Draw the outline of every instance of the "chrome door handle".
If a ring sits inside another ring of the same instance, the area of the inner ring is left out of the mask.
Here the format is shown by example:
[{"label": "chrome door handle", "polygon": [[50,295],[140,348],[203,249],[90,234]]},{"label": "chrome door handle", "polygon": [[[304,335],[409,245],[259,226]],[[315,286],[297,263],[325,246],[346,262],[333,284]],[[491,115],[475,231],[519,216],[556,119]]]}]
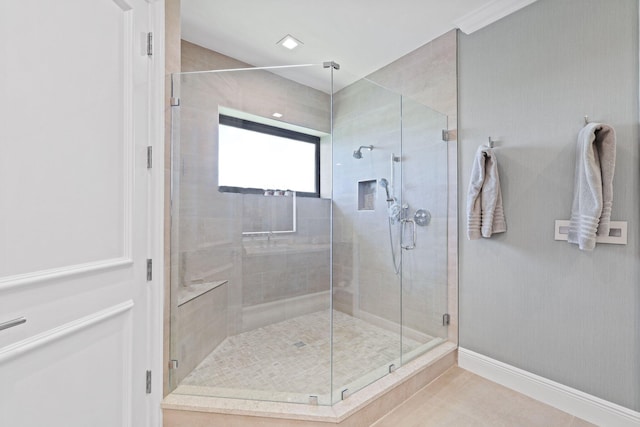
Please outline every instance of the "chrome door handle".
[{"label": "chrome door handle", "polygon": [[26,323],[26,319],[25,317],[22,317],[15,319],[2,323],[0,323],[0,331],[3,330],[7,329]]},{"label": "chrome door handle", "polygon": [[416,245],[417,235],[416,224],[414,220],[412,219],[403,219],[402,221],[401,234],[401,240],[404,238],[405,234],[405,228],[407,223],[410,223],[412,227],[412,231],[411,233],[412,237],[412,241],[410,245],[401,244],[402,249],[409,250],[410,250],[414,249]]}]

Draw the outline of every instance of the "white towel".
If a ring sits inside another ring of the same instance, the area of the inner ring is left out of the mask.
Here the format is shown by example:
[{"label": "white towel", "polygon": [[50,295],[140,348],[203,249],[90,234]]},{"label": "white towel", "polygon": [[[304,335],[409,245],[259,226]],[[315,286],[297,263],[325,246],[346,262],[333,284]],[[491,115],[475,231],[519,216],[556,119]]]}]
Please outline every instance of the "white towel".
[{"label": "white towel", "polygon": [[486,146],[480,146],[476,153],[472,169],[467,198],[467,236],[470,241],[482,237],[489,238],[492,234],[506,231],[506,226],[496,157],[493,149]]},{"label": "white towel", "polygon": [[574,193],[568,237],[570,243],[578,244],[581,250],[593,250],[596,244],[596,234],[608,236],[609,232],[613,194],[613,178],[615,166],[616,147],[615,129],[607,125],[598,123],[589,123],[580,132],[578,136],[574,188]]}]

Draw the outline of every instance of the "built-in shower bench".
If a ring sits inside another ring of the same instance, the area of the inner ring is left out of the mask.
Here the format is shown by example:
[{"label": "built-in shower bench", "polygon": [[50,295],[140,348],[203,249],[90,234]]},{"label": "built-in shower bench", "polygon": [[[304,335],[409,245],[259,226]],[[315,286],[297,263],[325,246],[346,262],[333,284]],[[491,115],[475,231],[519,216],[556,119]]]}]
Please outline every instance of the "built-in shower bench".
[{"label": "built-in shower bench", "polygon": [[202,283],[194,283],[184,286],[179,289],[178,306],[182,306],[182,305],[227,283],[227,280],[222,280],[220,281],[214,281]]}]

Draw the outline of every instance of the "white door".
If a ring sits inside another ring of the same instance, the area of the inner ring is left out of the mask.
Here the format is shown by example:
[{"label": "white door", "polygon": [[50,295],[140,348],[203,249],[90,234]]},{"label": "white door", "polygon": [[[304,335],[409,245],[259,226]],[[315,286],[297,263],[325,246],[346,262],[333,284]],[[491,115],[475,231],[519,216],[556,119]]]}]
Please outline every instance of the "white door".
[{"label": "white door", "polygon": [[156,145],[153,71],[157,58],[146,54],[146,34],[154,25],[154,9],[163,4],[139,0],[0,0],[0,426],[23,427],[89,427],[140,426],[157,425],[162,374],[156,370],[151,395],[146,392],[146,371],[157,365],[158,310],[158,280],[147,281],[146,260],[158,245],[151,203],[154,196],[154,173],[147,169],[147,145]]}]

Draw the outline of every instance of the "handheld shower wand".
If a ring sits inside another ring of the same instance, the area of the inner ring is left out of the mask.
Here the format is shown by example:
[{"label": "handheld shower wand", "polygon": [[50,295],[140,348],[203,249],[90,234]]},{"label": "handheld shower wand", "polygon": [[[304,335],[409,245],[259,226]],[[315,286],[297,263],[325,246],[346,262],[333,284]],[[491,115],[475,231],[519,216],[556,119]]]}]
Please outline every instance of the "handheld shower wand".
[{"label": "handheld shower wand", "polygon": [[[386,200],[388,204],[388,215],[390,222],[394,223],[401,218],[402,212],[402,207],[397,203],[397,199],[390,193],[389,188],[389,183],[387,179],[381,177],[379,184],[385,189],[386,195]],[[393,187],[392,190],[393,193]]]},{"label": "handheld shower wand", "polygon": [[381,178],[379,182],[380,186],[381,186],[385,189],[386,193],[386,201],[389,202],[394,202],[395,200],[395,198],[390,196],[389,187],[389,182],[387,179],[383,178]]},{"label": "handheld shower wand", "polygon": [[394,242],[392,230],[392,224],[395,224],[399,220],[402,213],[402,209],[397,202],[396,198],[392,196],[389,190],[389,181],[382,177],[379,181],[379,185],[385,189],[386,195],[386,200],[388,204],[388,229],[390,248],[394,271],[396,275],[400,274],[400,265],[399,261],[401,262],[396,256],[396,247],[394,246]]}]

